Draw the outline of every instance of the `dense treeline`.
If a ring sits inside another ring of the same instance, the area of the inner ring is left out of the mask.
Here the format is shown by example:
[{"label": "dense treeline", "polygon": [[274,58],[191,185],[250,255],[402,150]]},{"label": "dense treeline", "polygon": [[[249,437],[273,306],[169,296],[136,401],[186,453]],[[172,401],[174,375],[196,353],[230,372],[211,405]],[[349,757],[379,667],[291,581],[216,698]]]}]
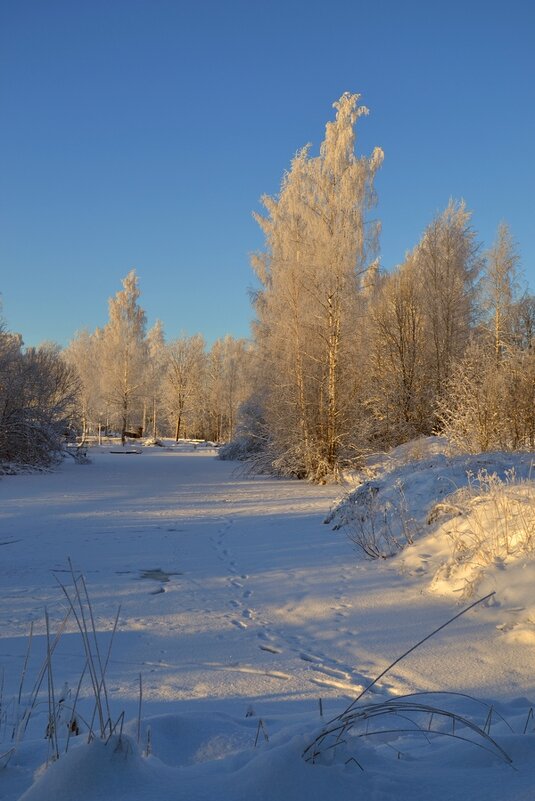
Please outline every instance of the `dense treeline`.
[{"label": "dense treeline", "polygon": [[140,292],[135,271],[131,271],[123,281],[123,289],[109,300],[109,320],[106,326],[91,333],[84,331],[76,335],[65,352],[65,359],[79,374],[81,385],[79,400],[78,425],[81,437],[116,434],[124,440],[128,433],[154,437],[171,436],[177,440],[181,437],[197,437],[218,441],[227,441],[234,436],[237,410],[249,393],[248,379],[252,349],[246,341],[228,336],[218,340],[208,350],[202,335],[184,336],[166,343],[162,325],[159,321],[147,332],[145,314],[139,303]]},{"label": "dense treeline", "polygon": [[369,158],[355,156],[355,123],[367,110],[358,105],[358,96],[346,94],[335,104],[336,120],[328,123],[318,157],[311,157],[307,147],[296,156],[277,196],[263,198],[267,216],[255,215],[267,239],[265,250],[252,259],[261,287],[255,300],[257,318],[254,326],[257,366],[253,399],[243,408],[238,439],[226,453],[254,457],[256,468],[323,481],[356,462],[369,450],[389,448],[416,436],[442,432],[462,448],[473,450],[533,448],[535,441],[535,298],[519,291],[517,253],[507,225],[500,226],[495,245],[485,254],[471,225],[471,215],[463,202],[452,202],[433,219],[403,263],[388,274],[378,268],[376,257],[378,224],[369,216],[375,202],[373,182],[383,154],[377,148]]},{"label": "dense treeline", "polygon": [[208,349],[202,335],[183,336],[167,343],[159,320],[147,333],[145,314],[139,303],[140,293],[136,271],[131,271],[123,281],[123,287],[109,302],[109,321],[103,328],[78,333],[65,350],[50,344],[24,349],[20,335],[0,329],[0,463],[50,464],[64,451],[67,441],[77,437],[79,442],[96,441],[107,436],[120,436],[123,442],[128,436],[161,437],[195,437],[217,441],[229,441],[234,436],[238,409],[249,395],[252,356],[251,345],[244,340],[227,336],[218,340]]},{"label": "dense treeline", "polygon": [[372,215],[376,201],[374,180],[384,158],[379,147],[368,157],[355,155],[355,126],[367,110],[358,104],[359,96],[345,93],[335,105],[335,120],[327,124],[325,138],[316,157],[307,146],[296,155],[276,197],[264,197],[265,216],[254,214],[265,235],[265,249],[251,261],[260,285],[254,297],[253,342],[226,337],[208,347],[200,334],[166,342],[160,321],[147,331],[136,273],[131,271],[109,304],[109,321],[101,330],[79,332],[65,351],[50,345],[24,350],[20,337],[0,330],[0,460],[47,461],[59,453],[66,430],[75,429],[82,440],[111,433],[125,439],[129,432],[148,436],[197,437],[228,443],[221,456],[250,459],[255,469],[323,481],[337,477],[342,469],[358,463],[369,450],[387,449],[414,437],[440,432],[466,451],[535,447],[535,299],[520,287],[519,258],[508,226],[500,225],[494,245],[485,253],[471,225],[471,214],[463,202],[452,201],[433,219],[402,263],[389,273],[381,269],[377,258],[380,224]]}]

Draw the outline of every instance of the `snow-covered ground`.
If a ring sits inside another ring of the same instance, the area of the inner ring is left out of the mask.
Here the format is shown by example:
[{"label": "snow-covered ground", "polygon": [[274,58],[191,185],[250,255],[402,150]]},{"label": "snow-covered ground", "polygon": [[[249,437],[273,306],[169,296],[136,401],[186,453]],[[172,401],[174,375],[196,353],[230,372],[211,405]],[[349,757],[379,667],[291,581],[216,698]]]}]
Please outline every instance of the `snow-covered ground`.
[{"label": "snow-covered ground", "polygon": [[[138,454],[116,454],[92,448],[89,466],[67,461],[54,473],[3,477],[0,481],[0,661],[0,756],[11,749],[12,725],[31,621],[35,622],[30,660],[23,687],[21,709],[46,654],[45,607],[55,633],[68,608],[59,582],[72,587],[68,558],[86,577],[102,653],[106,654],[118,606],[122,608],[106,674],[112,719],[117,720],[124,709],[127,725],[106,744],[97,739],[87,746],[87,728],[70,740],[68,753],[43,771],[49,753],[47,679],[25,735],[0,774],[0,799],[43,801],[126,799],[303,801],[371,797],[377,800],[479,799],[510,801],[532,798],[535,786],[535,733],[529,710],[535,698],[535,644],[528,634],[535,625],[526,602],[534,585],[516,575],[534,577],[529,559],[511,566],[517,592],[500,578],[495,597],[460,618],[395,666],[356,708],[422,690],[417,703],[459,713],[479,724],[478,730],[426,710],[378,707],[346,726],[339,740],[308,763],[302,755],[327,722],[343,711],[362,689],[398,656],[460,610],[454,593],[435,592],[439,549],[425,535],[393,560],[366,561],[357,554],[343,531],[323,524],[341,489],[284,480],[243,477],[233,463],[218,461],[212,448],[144,449]],[[81,637],[70,619],[52,658],[54,690],[71,704],[85,661]],[[80,716],[91,717],[91,692],[87,674],[81,688]],[[464,697],[433,695],[439,691],[467,693],[492,705],[492,710]],[[140,672],[143,686],[142,721],[139,743],[137,729]],[[374,734],[377,729],[418,728],[418,733]],[[429,494],[432,465],[427,465],[426,481],[414,485]],[[65,711],[59,749],[65,749],[67,715]],[[520,619],[522,636],[510,636]],[[490,571],[483,590],[494,589]],[[403,503],[412,502],[409,480]],[[144,756],[150,730],[151,756]],[[377,482],[385,478],[376,464]]]}]

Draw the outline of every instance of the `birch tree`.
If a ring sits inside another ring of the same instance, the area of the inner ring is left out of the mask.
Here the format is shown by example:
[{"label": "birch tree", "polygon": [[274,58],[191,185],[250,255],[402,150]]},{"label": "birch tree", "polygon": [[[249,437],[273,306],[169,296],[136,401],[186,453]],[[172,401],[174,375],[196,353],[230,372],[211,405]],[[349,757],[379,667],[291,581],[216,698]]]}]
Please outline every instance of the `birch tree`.
[{"label": "birch tree", "polygon": [[535,440],[535,355],[532,347],[534,324],[533,304],[527,296],[518,301],[516,296],[518,288],[518,254],[508,227],[503,223],[499,228],[495,243],[488,252],[482,284],[483,324],[466,353],[455,365],[447,385],[447,391],[439,403],[440,419],[444,433],[461,448],[475,451],[497,449],[533,448]]},{"label": "birch tree", "polygon": [[247,342],[228,335],[215,341],[207,355],[204,385],[204,433],[207,438],[220,442],[228,442],[234,437],[239,407],[247,398],[250,392],[250,372],[251,350]]},{"label": "birch tree", "polygon": [[78,332],[65,350],[64,356],[67,361],[76,371],[80,380],[80,387],[78,413],[79,428],[84,442],[90,432],[100,431],[106,417],[106,405],[102,389],[102,373],[100,359],[100,351],[98,338],[86,330]]},{"label": "birch tree", "polygon": [[427,354],[429,377],[435,398],[439,398],[451,374],[454,364],[461,359],[468,344],[475,317],[476,303],[476,284],[482,265],[475,233],[470,224],[471,215],[463,202],[450,201],[446,209],[431,222],[414,253],[415,261],[421,284],[422,300],[425,309],[428,350]]},{"label": "birch tree", "polygon": [[349,455],[354,417],[351,399],[352,385],[349,362],[358,316],[358,300],[363,276],[373,260],[379,225],[368,221],[367,214],[376,201],[372,183],[384,156],[378,147],[370,157],[356,157],[355,152],[355,124],[368,110],[358,104],[359,96],[346,93],[334,104],[336,119],[328,124],[318,157],[311,157],[308,146],[298,153],[284,178],[279,196],[262,198],[268,215],[254,215],[266,237],[266,251],[253,259],[253,266],[262,286],[256,298],[256,339],[265,368],[266,386],[266,416],[272,439],[271,463],[276,470],[309,477],[319,481],[336,474]]},{"label": "birch tree", "polygon": [[514,323],[514,305],[518,284],[517,268],[519,259],[513,238],[507,224],[501,223],[498,229],[496,240],[494,244],[487,254],[483,284],[483,305],[496,362],[499,362],[505,350],[512,344]]},{"label": "birch tree", "polygon": [[371,302],[369,315],[370,343],[367,362],[369,375],[368,392],[366,406],[373,422],[370,433],[379,447],[393,446],[423,433],[430,434],[431,418],[429,407],[428,377],[426,373],[425,354],[426,350],[425,311],[422,301],[419,281],[412,254],[409,254],[405,262],[391,274],[384,277],[380,288]]},{"label": "birch tree", "polygon": [[204,368],[205,356],[205,342],[201,334],[190,336],[183,336],[172,341],[166,346],[165,361],[164,391],[168,420],[174,427],[174,437],[177,442],[183,430],[184,424],[200,404],[200,390]]},{"label": "birch tree", "polygon": [[145,338],[146,320],[145,313],[138,303],[140,292],[136,273],[133,269],[122,281],[123,287],[109,302],[109,321],[101,332],[101,356],[103,372],[103,388],[112,412],[118,420],[123,444],[129,427],[134,424],[134,414],[139,422],[141,418],[141,403],[144,386],[144,371],[146,360],[146,343]]},{"label": "birch tree", "polygon": [[144,430],[146,426],[146,422],[150,421],[153,440],[157,438],[160,414],[162,405],[163,383],[166,355],[165,357],[165,339],[162,321],[158,320],[146,335],[146,348],[147,362],[145,370],[145,376],[146,388],[144,404]]},{"label": "birch tree", "polygon": [[513,339],[516,346],[522,350],[531,350],[535,349],[535,296],[526,292],[514,305],[513,310]]}]

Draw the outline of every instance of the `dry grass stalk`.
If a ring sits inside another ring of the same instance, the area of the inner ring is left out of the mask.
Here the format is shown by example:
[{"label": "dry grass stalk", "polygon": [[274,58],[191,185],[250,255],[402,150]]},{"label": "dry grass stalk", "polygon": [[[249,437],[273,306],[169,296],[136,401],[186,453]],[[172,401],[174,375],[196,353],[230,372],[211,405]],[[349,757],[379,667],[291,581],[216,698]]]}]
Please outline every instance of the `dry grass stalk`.
[{"label": "dry grass stalk", "polygon": [[[489,733],[492,714],[492,707],[488,713],[484,728],[462,716],[444,709],[416,701],[416,697],[423,694],[418,693],[385,702],[356,706],[362,697],[374,686],[396,665],[416,649],[451,623],[478,605],[490,599],[495,594],[492,592],[474,602],[420,640],[391,663],[373,680],[362,691],[343,713],[328,722],[313,741],[308,745],[303,753],[303,758],[313,763],[327,751],[333,750],[346,743],[348,736],[356,738],[372,736],[406,733],[422,735],[429,741],[428,735],[451,736],[471,743],[492,753],[510,765],[512,761],[505,751],[491,738]],[[370,730],[369,722],[387,715],[394,715],[411,723],[410,727],[385,728],[384,726]],[[452,725],[451,733],[438,729],[434,723],[445,720],[450,720]],[[457,725],[469,730],[475,739],[471,739],[457,733],[455,727]],[[421,723],[413,718],[414,713],[423,719]],[[364,724],[364,732],[357,731],[360,724]]]}]

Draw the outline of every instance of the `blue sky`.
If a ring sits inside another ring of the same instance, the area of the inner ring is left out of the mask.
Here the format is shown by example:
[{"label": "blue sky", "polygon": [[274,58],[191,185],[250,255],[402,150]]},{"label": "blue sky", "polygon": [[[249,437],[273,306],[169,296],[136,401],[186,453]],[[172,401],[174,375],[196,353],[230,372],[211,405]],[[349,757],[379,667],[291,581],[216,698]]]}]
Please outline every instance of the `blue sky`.
[{"label": "blue sky", "polygon": [[162,319],[168,338],[201,330],[210,341],[227,333],[247,337],[251,315],[247,290],[254,284],[247,255],[262,246],[262,237],[251,216],[263,193],[275,193],[294,152],[308,141],[318,147],[334,101],[346,90],[360,93],[371,114],[359,122],[357,152],[368,153],[377,144],[385,150],[385,162],[377,182],[383,266],[392,268],[417,241],[428,222],[452,197],[465,199],[484,247],[490,246],[501,219],[510,223],[530,286],[535,290],[535,4],[532,0],[441,2],[413,0],[208,1],[187,3],[176,0],[32,0],[0,1],[0,289],[7,326],[22,333],[27,345],[50,339],[66,344],[77,329],[105,324],[108,300],[132,266],[137,270],[149,323]]}]

